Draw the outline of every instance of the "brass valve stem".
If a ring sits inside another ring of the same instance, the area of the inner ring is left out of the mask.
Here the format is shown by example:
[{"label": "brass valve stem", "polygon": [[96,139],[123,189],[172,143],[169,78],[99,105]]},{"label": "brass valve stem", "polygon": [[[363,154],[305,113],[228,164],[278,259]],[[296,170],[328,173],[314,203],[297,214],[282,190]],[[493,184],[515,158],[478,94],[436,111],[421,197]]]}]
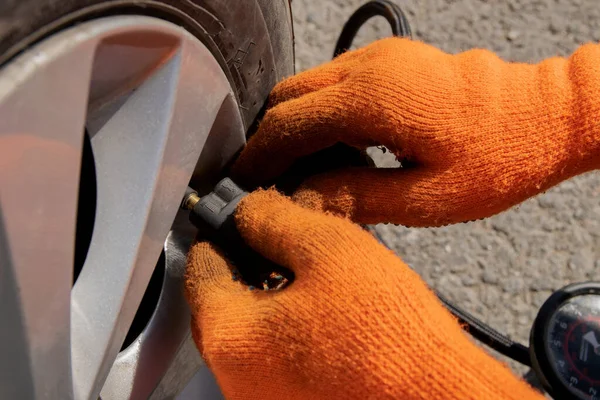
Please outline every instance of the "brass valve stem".
[{"label": "brass valve stem", "polygon": [[196,204],[200,201],[201,197],[199,196],[197,192],[192,192],[187,194],[186,195],[182,202],[182,207],[183,209],[192,210]]}]

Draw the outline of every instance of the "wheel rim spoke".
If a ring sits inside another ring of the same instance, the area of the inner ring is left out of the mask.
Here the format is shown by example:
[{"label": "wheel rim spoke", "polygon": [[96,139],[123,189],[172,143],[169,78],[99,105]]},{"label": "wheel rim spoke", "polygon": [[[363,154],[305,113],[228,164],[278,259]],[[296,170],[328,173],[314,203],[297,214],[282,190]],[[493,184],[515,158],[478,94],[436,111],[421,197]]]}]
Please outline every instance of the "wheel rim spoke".
[{"label": "wheel rim spoke", "polygon": [[[101,393],[103,398],[137,398],[141,399],[156,398],[173,398],[191,378],[202,361],[191,340],[189,311],[182,292],[183,280],[187,251],[196,230],[187,222],[186,212],[180,212],[173,227],[165,243],[166,270],[161,295],[151,322],[134,343],[120,353],[107,379],[106,385]],[[140,355],[150,353],[158,354],[154,362],[141,365],[135,371],[129,367]],[[146,379],[152,375],[155,379]],[[155,351],[160,348],[160,352]]]},{"label": "wheel rim spoke", "polygon": [[[173,48],[164,47],[165,52],[155,70],[141,75],[143,79],[132,92],[125,93],[116,101],[118,108],[102,118],[102,124],[97,130],[91,129],[91,141],[96,163],[98,194],[95,226],[87,261],[72,293],[72,352],[76,397],[95,398],[102,387],[134,316],[153,271],[185,190],[196,164],[211,126],[229,90],[217,76],[222,73],[216,64],[208,65],[198,55],[192,53],[198,49],[183,42],[171,40]],[[117,49],[133,42],[131,53],[139,46],[145,51],[145,44],[139,35],[123,35],[124,40],[112,36],[109,44]],[[100,114],[114,106],[102,104]],[[140,69],[146,68],[147,60],[142,58]],[[148,46],[157,42],[154,37]],[[168,36],[162,42],[169,43]]]},{"label": "wheel rim spoke", "polygon": [[[0,72],[0,234],[0,298],[3,315],[11,315],[10,326],[2,328],[3,337],[11,338],[0,343],[0,354],[21,360],[12,364],[3,363],[2,377],[19,376],[19,382],[0,382],[0,398],[50,397],[55,398],[97,398],[99,393],[142,399],[160,392],[174,395],[181,386],[164,382],[173,379],[174,368],[184,365],[188,377],[201,365],[197,352],[190,353],[189,314],[180,291],[185,255],[194,231],[170,231],[182,196],[190,178],[212,177],[244,143],[243,127],[233,92],[224,74],[208,49],[181,28],[153,18],[124,15],[92,21],[54,35],[23,55],[21,63],[14,62]],[[93,231],[84,266],[73,288],[72,283],[80,168],[85,127],[89,135],[95,162],[97,194]],[[139,338],[122,354],[118,353],[164,245],[168,260],[163,289],[155,314]],[[143,370],[142,360],[156,366],[152,372],[148,365],[142,385],[138,373]],[[168,350],[162,355],[150,350],[159,343]],[[129,371],[120,367],[129,362]]]},{"label": "wheel rim spoke", "polygon": [[0,286],[0,314],[8,318],[1,328],[3,339],[0,343],[0,359],[15,360],[10,371],[0,371],[0,375],[8,381],[0,383],[0,398],[72,398],[69,332],[69,308],[72,279],[75,227],[82,143],[89,83],[94,47],[86,44],[76,53],[63,53],[63,48],[51,46],[40,46],[2,70],[0,81],[0,201]]}]

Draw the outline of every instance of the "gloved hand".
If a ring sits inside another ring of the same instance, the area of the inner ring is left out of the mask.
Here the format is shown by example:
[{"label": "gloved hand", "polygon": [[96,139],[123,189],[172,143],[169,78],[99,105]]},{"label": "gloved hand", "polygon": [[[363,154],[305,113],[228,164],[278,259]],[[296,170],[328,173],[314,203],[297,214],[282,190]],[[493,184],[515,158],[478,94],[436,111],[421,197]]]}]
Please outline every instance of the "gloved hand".
[{"label": "gloved hand", "polygon": [[192,331],[195,342],[228,399],[427,399],[543,399],[539,395],[511,374],[508,369],[471,343],[457,323],[418,276],[390,251],[381,245],[369,234],[345,219],[302,208],[276,191],[256,191],[242,200],[236,212],[236,224],[246,242],[265,256],[295,273],[295,282],[281,291],[251,291],[239,281],[233,280],[229,263],[211,243],[195,243],[189,254],[186,281],[186,296],[193,312]]},{"label": "gloved hand", "polygon": [[314,177],[295,196],[296,201],[348,216],[360,223],[388,222],[416,226],[441,225],[486,217],[504,210],[574,175],[600,167],[600,44],[584,45],[568,59],[555,57],[535,65],[506,63],[487,50],[474,50],[451,56],[428,45],[406,39],[390,38],[342,55],[331,62],[283,81],[273,90],[270,109],[233,168],[234,175],[241,182],[259,184],[277,176],[297,159],[338,142],[361,148],[383,144],[402,161],[408,161],[415,167],[404,169],[346,169]]}]

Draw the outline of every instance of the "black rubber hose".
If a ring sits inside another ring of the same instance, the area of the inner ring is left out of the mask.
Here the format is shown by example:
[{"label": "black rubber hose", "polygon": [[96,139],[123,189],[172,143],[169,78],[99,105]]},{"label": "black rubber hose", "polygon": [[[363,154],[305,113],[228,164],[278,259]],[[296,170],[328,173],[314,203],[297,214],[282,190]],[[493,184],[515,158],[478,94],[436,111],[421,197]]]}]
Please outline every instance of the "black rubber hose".
[{"label": "black rubber hose", "polygon": [[405,15],[399,6],[388,0],[376,0],[366,3],[355,11],[345,24],[336,44],[334,52],[334,57],[338,56],[346,51],[350,48],[357,33],[364,23],[372,17],[379,16],[385,17],[391,27],[394,36],[403,37],[411,37],[412,33],[408,22]]},{"label": "black rubber hose", "polygon": [[468,333],[476,339],[493,349],[506,356],[526,366],[531,367],[531,361],[528,347],[522,344],[513,341],[507,336],[502,334],[469,313],[463,310],[454,304],[439,292],[435,291],[436,295],[448,310],[457,318],[459,322]]}]

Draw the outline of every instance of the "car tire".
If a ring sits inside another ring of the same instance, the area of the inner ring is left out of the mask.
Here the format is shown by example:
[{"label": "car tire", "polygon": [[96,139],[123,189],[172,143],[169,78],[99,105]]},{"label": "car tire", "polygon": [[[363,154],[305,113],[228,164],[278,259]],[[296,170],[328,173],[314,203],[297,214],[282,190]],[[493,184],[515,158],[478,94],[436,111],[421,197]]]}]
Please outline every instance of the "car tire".
[{"label": "car tire", "polygon": [[[210,185],[210,180],[216,177],[227,161],[237,151],[230,148],[223,152],[214,145],[217,137],[222,137],[235,130],[237,137],[243,139],[243,135],[252,127],[272,88],[277,82],[294,72],[293,36],[291,14],[288,0],[67,0],[9,0],[0,3],[0,73],[7,72],[4,76],[6,85],[0,85],[0,95],[7,87],[10,94],[11,84],[19,81],[15,74],[7,73],[26,65],[19,63],[24,59],[31,60],[31,55],[38,56],[37,49],[66,33],[89,27],[94,24],[113,19],[141,19],[150,20],[161,19],[157,24],[170,25],[169,29],[183,32],[182,37],[188,37],[211,55],[211,71],[220,69],[218,77],[229,90],[220,110],[225,110],[224,115],[219,114],[216,120],[227,120],[222,124],[225,130],[217,130],[207,141],[190,182],[197,178],[204,184]],[[63,357],[68,361],[54,373],[58,379],[48,381],[52,387],[37,387],[27,374],[32,363],[25,351],[30,345],[26,336],[25,321],[19,313],[20,288],[12,284],[18,280],[11,276],[21,265],[11,264],[9,243],[3,231],[8,229],[4,223],[6,208],[0,207],[0,254],[0,274],[8,278],[0,281],[0,297],[5,305],[1,309],[7,328],[1,333],[8,339],[0,351],[6,363],[0,363],[0,378],[2,398],[59,398],[51,393],[63,393],[62,388],[71,387],[64,371],[78,371],[69,349],[62,353],[71,355],[69,366],[69,356]],[[94,227],[94,217],[96,213],[96,173],[94,157],[90,140],[89,126],[85,124],[85,131],[79,189],[75,251],[75,265],[73,281],[77,280],[78,266],[83,266],[92,235],[97,233],[97,219]],[[139,331],[133,331],[125,340],[119,356],[126,353],[127,345],[143,335],[138,332],[147,327],[148,319],[162,321],[158,324],[168,331],[178,330],[189,333],[189,313],[181,293],[182,265],[171,275],[157,267],[149,285],[139,287],[156,292],[163,304],[169,303],[178,310],[175,317],[167,312],[158,313],[161,318],[155,318],[154,308],[159,300],[146,310],[146,319],[139,323]],[[172,368],[164,382],[164,386],[149,387],[148,382],[141,374],[136,377],[136,386],[129,392],[100,392],[100,388],[94,387],[88,394],[74,393],[75,398],[95,398],[99,392],[103,399],[119,398],[173,398],[189,380],[189,376],[179,368]],[[198,368],[200,358],[189,336],[178,349],[185,348],[191,356],[188,369]],[[194,95],[195,102],[189,114],[197,114],[210,100],[210,95]],[[16,184],[4,192],[21,193],[25,185],[36,188],[40,188],[26,179],[15,180]],[[198,137],[200,129],[194,128],[203,125],[203,121],[190,124],[189,129],[185,129],[192,142],[199,143]],[[186,323],[182,329],[164,321],[165,316],[177,318]],[[0,134],[28,135],[31,131],[6,128]],[[24,120],[17,108],[16,112],[7,112],[5,121]],[[203,396],[212,393],[206,385],[202,389],[191,390],[191,396],[197,398],[198,390]],[[163,333],[159,332],[162,353],[171,353],[164,341]],[[207,376],[207,368],[198,371],[196,386]],[[56,105],[64,100],[60,98],[48,108],[50,115],[57,115]],[[21,109],[36,109],[34,98],[30,98]],[[40,350],[45,365],[51,365],[53,358]],[[165,284],[161,285],[161,281],[153,285],[154,275],[164,275]],[[190,84],[185,87],[211,87],[214,79],[205,84]],[[178,262],[185,264],[186,246],[180,254]],[[42,134],[51,129],[53,124],[46,125],[40,124]],[[47,179],[49,185],[66,184],[60,180]],[[45,231],[32,225],[30,232],[38,234]],[[64,319],[67,323],[62,324],[54,320],[55,326],[66,326],[68,331],[68,314]],[[29,273],[40,266],[35,263],[29,263]],[[123,381],[123,374],[116,373],[113,380]],[[145,363],[156,370],[160,370],[155,362]],[[160,100],[164,91],[151,98]],[[10,105],[21,105],[18,101],[7,101]],[[46,282],[38,280],[35,285],[44,286]],[[20,176],[22,169],[16,169],[15,176]],[[70,72],[66,82],[73,83]],[[88,221],[83,221],[82,214],[90,217]],[[61,71],[71,71],[71,64]],[[85,229],[79,229],[80,222],[84,222]],[[137,131],[139,124],[127,132]],[[51,342],[52,351],[59,347]],[[43,200],[46,207],[53,202]],[[68,301],[69,293],[67,288],[64,292]],[[179,154],[190,154],[186,149]],[[29,65],[34,64],[41,59],[35,59]],[[73,110],[69,108],[67,114],[73,114]],[[214,159],[206,155],[215,153]],[[191,242],[194,232],[187,238]],[[43,241],[35,245],[44,247]],[[155,241],[160,245],[162,237]],[[213,79],[213,75],[209,74],[207,79]],[[160,213],[165,214],[161,204]],[[34,159],[30,165],[37,165]],[[92,280],[94,286],[98,280]],[[170,291],[164,291],[167,285]],[[145,137],[138,144],[146,141]],[[182,319],[179,314],[186,314]],[[192,73],[197,77],[203,75]],[[126,155],[135,153],[136,149]],[[36,171],[39,176],[45,175]],[[45,371],[50,369],[39,367]],[[105,380],[97,380],[102,384]],[[136,306],[132,306],[133,313]]]},{"label": "car tire", "polygon": [[275,83],[293,73],[293,38],[291,14],[288,0],[251,0],[243,1],[203,0],[110,0],[9,0],[0,4],[0,67],[13,57],[44,38],[60,30],[78,23],[103,16],[128,14],[154,16],[178,24],[190,32],[206,45],[220,63],[235,91],[245,127],[250,126]]}]

